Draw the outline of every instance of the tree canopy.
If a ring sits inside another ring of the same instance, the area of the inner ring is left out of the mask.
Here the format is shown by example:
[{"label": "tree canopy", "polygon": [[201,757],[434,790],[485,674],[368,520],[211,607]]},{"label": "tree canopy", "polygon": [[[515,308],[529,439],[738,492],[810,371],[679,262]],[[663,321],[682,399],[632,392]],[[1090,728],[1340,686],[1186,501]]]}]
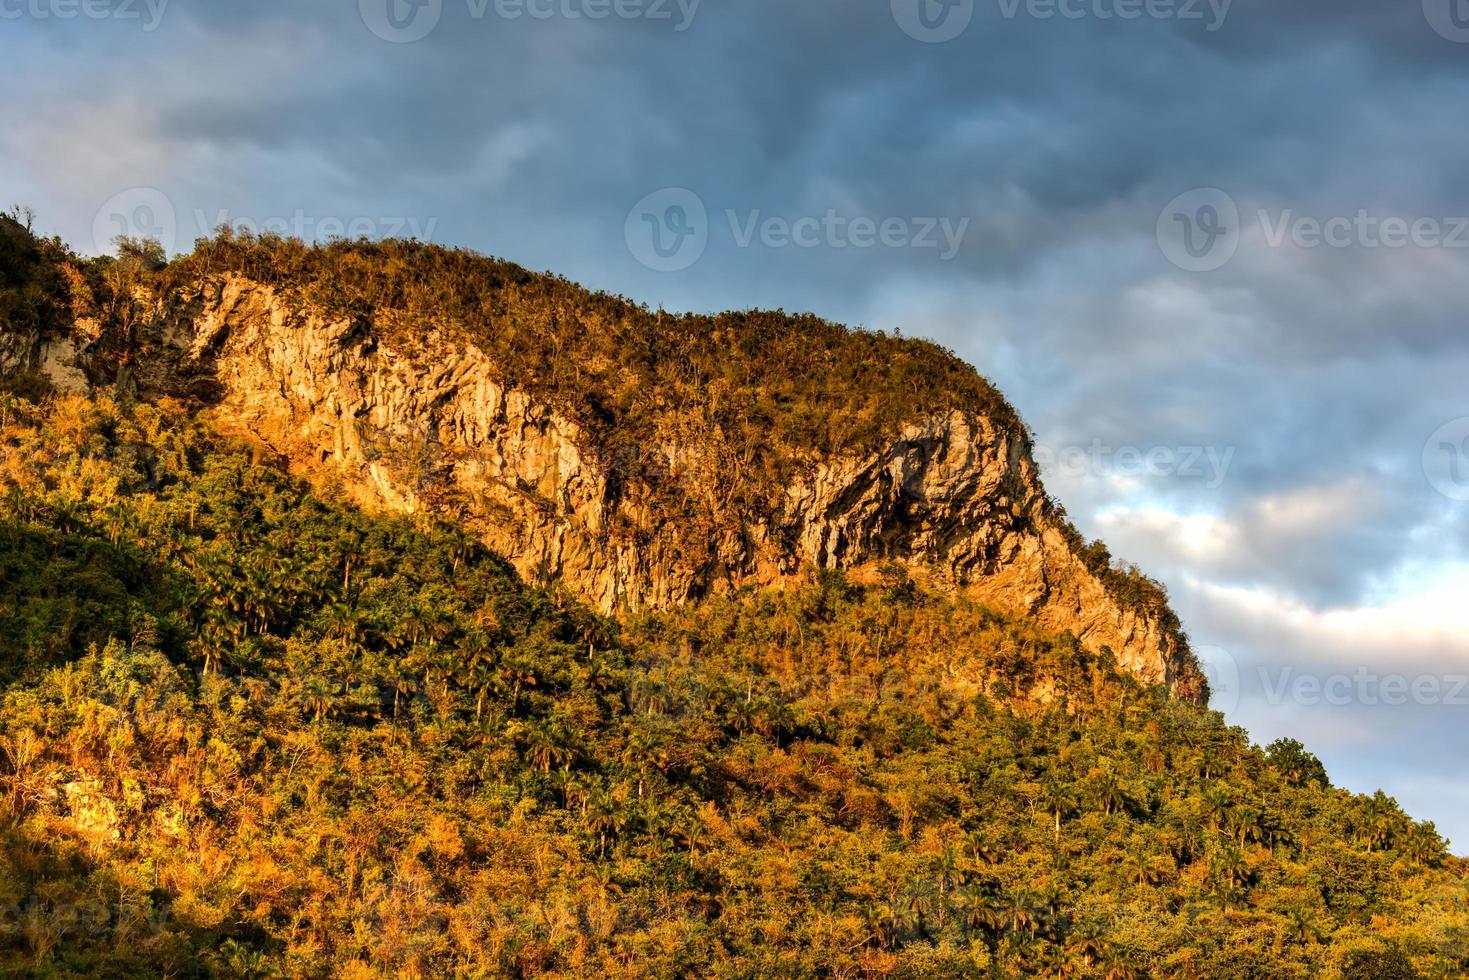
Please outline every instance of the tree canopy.
[{"label": "tree canopy", "polygon": [[1148,689],[1064,636],[919,587],[896,567],[867,585],[828,574],[783,591],[748,592],[622,623],[591,614],[566,594],[523,586],[499,559],[452,527],[364,513],[288,477],[259,451],[216,435],[203,415],[172,405],[0,394],[0,965],[48,976],[794,975],[1163,977],[1460,976],[1467,968],[1464,863],[1388,798],[1333,789],[1316,759],[1293,741],[1261,749],[1216,714]]}]

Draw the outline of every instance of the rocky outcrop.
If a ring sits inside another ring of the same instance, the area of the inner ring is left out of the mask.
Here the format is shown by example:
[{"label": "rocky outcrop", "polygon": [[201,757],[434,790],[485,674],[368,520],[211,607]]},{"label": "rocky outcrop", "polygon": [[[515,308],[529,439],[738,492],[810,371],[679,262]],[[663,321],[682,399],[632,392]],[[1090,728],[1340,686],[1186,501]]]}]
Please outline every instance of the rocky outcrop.
[{"label": "rocky outcrop", "polygon": [[[1122,601],[1079,555],[1074,534],[1053,514],[1019,425],[972,411],[947,410],[912,419],[874,449],[834,458],[807,452],[788,479],[745,480],[743,459],[708,416],[670,409],[651,412],[652,435],[631,446],[583,427],[573,417],[505,380],[513,375],[454,330],[395,329],[390,315],[379,311],[371,321],[329,317],[240,275],[216,275],[154,304],[140,327],[145,352],[129,361],[129,386],[209,401],[219,423],[265,442],[305,475],[341,486],[366,506],[449,516],[479,536],[530,580],[565,584],[605,612],[659,608],[752,584],[772,584],[817,569],[868,570],[878,563],[901,562],[919,576],[1056,631],[1071,631],[1089,650],[1111,649],[1121,665],[1147,683],[1167,684],[1181,697],[1201,699],[1207,689],[1168,612]],[[106,373],[86,361],[95,325],[79,323],[71,337],[10,337],[0,348],[0,367],[44,373],[55,387],[74,391]]]},{"label": "rocky outcrop", "polygon": [[32,374],[43,378],[57,391],[71,393],[85,392],[89,386],[88,379],[83,369],[86,360],[76,337],[68,336],[49,337],[38,330],[0,333],[0,374]]},{"label": "rocky outcrop", "polygon": [[812,568],[853,569],[893,560],[1055,631],[1069,630],[1093,651],[1108,648],[1144,682],[1167,684],[1184,697],[1201,697],[1204,688],[1186,648],[1158,617],[1122,605],[1084,564],[1050,510],[1022,436],[984,416],[956,411],[913,420],[882,450],[843,458],[813,458],[776,498],[740,512],[730,501],[739,476],[717,449],[718,434],[684,426],[672,415],[651,444],[615,453],[571,419],[503,381],[505,373],[474,345],[439,334],[414,335],[298,310],[268,287],[234,276],[213,278],[185,303],[158,312],[162,355],[139,367],[141,384],[216,385],[220,418],[262,439],[307,472],[339,482],[364,503],[406,512],[432,511],[451,515],[506,557],[529,580],[562,582],[605,611],[657,608],[752,583],[774,583]]},{"label": "rocky outcrop", "polygon": [[1022,442],[985,418],[956,413],[911,424],[884,454],[818,465],[814,479],[791,490],[783,516],[797,532],[797,554],[804,560],[825,568],[851,567],[879,557],[924,565],[993,606],[1028,617],[1047,629],[1072,632],[1089,649],[1111,648],[1121,665],[1148,683],[1163,683],[1193,699],[1202,690],[1196,667],[1177,637],[1156,617],[1121,605],[1074,551],[1058,520],[1051,516],[1035,465]]}]

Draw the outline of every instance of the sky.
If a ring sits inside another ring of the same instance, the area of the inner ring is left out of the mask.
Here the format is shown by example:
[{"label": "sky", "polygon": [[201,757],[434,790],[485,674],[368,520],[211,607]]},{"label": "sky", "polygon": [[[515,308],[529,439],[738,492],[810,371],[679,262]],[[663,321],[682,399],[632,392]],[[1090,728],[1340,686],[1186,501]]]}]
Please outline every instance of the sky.
[{"label": "sky", "polygon": [[941,341],[999,385],[1034,429],[1045,480],[1081,529],[1164,582],[1215,683],[1215,704],[1261,743],[1296,736],[1323,759],[1340,786],[1389,792],[1469,854],[1469,179],[1469,0],[534,0],[0,0],[0,42],[8,60],[0,118],[0,199],[35,208],[38,228],[89,254],[107,250],[113,234],[153,234],[178,252],[221,223],[303,236],[400,235],[473,248],[674,311],[776,307]]}]

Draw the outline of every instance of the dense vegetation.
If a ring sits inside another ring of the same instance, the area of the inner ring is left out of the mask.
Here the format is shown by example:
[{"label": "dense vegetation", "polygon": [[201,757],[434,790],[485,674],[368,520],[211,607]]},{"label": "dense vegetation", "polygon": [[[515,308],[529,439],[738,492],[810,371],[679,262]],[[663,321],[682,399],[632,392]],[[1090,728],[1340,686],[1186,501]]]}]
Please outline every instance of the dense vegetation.
[{"label": "dense vegetation", "polygon": [[751,593],[621,625],[589,614],[566,596],[522,586],[498,559],[451,528],[366,515],[298,484],[179,405],[0,397],[0,969],[45,976],[717,975],[721,976],[1450,977],[1469,969],[1464,864],[1389,799],[1332,789],[1318,762],[1294,742],[1258,749],[1214,714],[1146,689],[1075,644],[967,603],[924,593],[895,570],[867,586],[828,576],[782,593]]},{"label": "dense vegetation", "polygon": [[17,211],[12,214],[0,214],[0,325],[8,333],[51,332],[68,325],[71,319],[71,296],[66,274],[70,252],[58,240],[35,237],[21,220],[29,221],[29,216]]},{"label": "dense vegetation", "polygon": [[[315,247],[279,236],[238,234],[225,227],[170,264],[156,242],[120,239],[117,258],[80,259],[58,241],[35,238],[17,215],[0,219],[0,364],[7,334],[24,333],[28,319],[6,316],[6,308],[43,309],[50,333],[82,321],[94,378],[129,396],[136,387],[133,368],[156,358],[147,331],[137,327],[149,314],[149,298],[170,297],[164,306],[183,304],[210,278],[232,273],[274,287],[302,312],[354,321],[369,335],[410,347],[434,330],[472,342],[494,358],[506,379],[579,422],[615,475],[633,483],[667,524],[699,529],[694,538],[718,538],[724,521],[748,524],[751,514],[765,513],[814,457],[870,451],[916,417],[958,409],[983,415],[1024,444],[1031,438],[1009,403],[969,365],[933,343],[841,327],[816,317],[761,310],[712,316],[668,314],[476,253],[407,241],[338,241]],[[1048,507],[1080,556],[1123,606],[1145,610],[1185,651],[1189,644],[1160,584],[1112,556],[1100,542],[1086,543],[1054,500]],[[659,454],[645,451],[660,442],[660,430],[717,454],[721,470],[739,474],[722,495],[723,512],[713,521]],[[45,390],[44,378],[12,375],[0,383],[23,390]],[[185,394],[206,398],[210,385],[194,378]]]},{"label": "dense vegetation", "polygon": [[[1413,823],[1390,799],[1335,790],[1317,759],[1289,740],[1262,751],[1208,710],[1167,699],[1062,637],[918,587],[895,568],[871,583],[826,576],[780,593],[751,592],[633,621],[601,619],[558,591],[525,587],[503,562],[454,527],[368,515],[286,477],[269,453],[219,436],[206,409],[138,390],[156,296],[186,296],[211,274],[234,271],[274,285],[303,308],[359,319],[384,335],[459,330],[504,363],[508,375],[616,446],[636,447],[666,411],[686,412],[750,457],[746,473],[773,486],[806,455],[860,448],[920,413],[966,407],[1021,431],[1012,411],[975,372],[939,348],[774,312],[681,318],[466,253],[401,242],[326,245],[220,235],[171,263],[149,242],[123,242],[118,257],[84,260],[31,232],[19,211],[0,221],[0,975],[56,976],[716,975],[720,976],[1449,977],[1469,971],[1465,870],[1430,825]],[[60,397],[32,370],[38,339],[64,334],[87,349],[92,379],[112,395]],[[1119,596],[1174,620],[1157,585],[1074,534],[1073,547]]]},{"label": "dense vegetation", "polygon": [[[278,236],[237,234],[225,228],[156,277],[161,289],[186,292],[208,276],[229,272],[278,287],[306,310],[359,321],[386,335],[411,341],[434,329],[459,333],[492,355],[510,380],[578,421],[612,459],[657,486],[660,474],[641,450],[657,442],[659,418],[698,419],[707,441],[723,445],[729,465],[742,478],[726,491],[737,507],[767,508],[814,453],[829,456],[871,451],[913,419],[957,409],[983,415],[1029,446],[1030,434],[1004,397],[969,365],[932,342],[868,331],[854,331],[811,315],[788,315],[781,311],[748,311],[715,316],[656,313],[616,296],[589,291],[567,280],[461,250],[407,241],[337,241],[316,247]],[[1049,503],[1080,556],[1123,604],[1147,610],[1185,648],[1189,645],[1161,584],[1113,557],[1099,541],[1088,545],[1056,501]],[[697,523],[700,514],[670,513],[669,520]],[[672,487],[664,502],[675,508],[683,494]]]},{"label": "dense vegetation", "polygon": [[[659,474],[640,450],[657,442],[659,418],[697,419],[706,443],[724,446],[729,467],[741,478],[725,492],[738,508],[764,510],[813,454],[840,455],[871,450],[916,418],[957,409],[985,416],[1028,446],[1031,436],[1005,398],[969,365],[936,344],[876,332],[851,330],[813,316],[756,310],[715,316],[656,314],[619,297],[590,292],[566,280],[470,252],[408,241],[337,241],[316,247],[280,236],[237,234],[226,227],[155,277],[164,291],[186,292],[208,276],[229,272],[277,287],[305,309],[369,324],[374,331],[409,342],[435,329],[458,333],[492,355],[510,380],[577,420],[609,455],[657,486]],[[1124,606],[1145,610],[1186,650],[1189,643],[1161,584],[1113,557],[1101,542],[1087,543],[1054,500],[1048,504],[1080,557]],[[674,486],[661,495],[669,521],[696,525],[704,515],[677,509],[686,496]],[[140,244],[123,243],[134,255]]]},{"label": "dense vegetation", "polygon": [[757,311],[706,316],[659,313],[606,293],[594,293],[560,278],[466,251],[401,240],[336,242],[316,247],[283,237],[235,234],[226,228],[174,263],[158,278],[165,288],[186,289],[207,276],[228,272],[276,287],[304,306],[332,317],[369,322],[384,335],[411,340],[438,328],[467,338],[491,355],[510,381],[575,419],[604,443],[640,447],[651,436],[659,414],[680,412],[703,419],[729,439],[746,458],[766,464],[774,480],[806,453],[836,454],[856,451],[894,433],[901,424],[926,414],[961,408],[987,415],[1021,433],[1022,425],[1002,396],[970,366],[935,344],[868,331],[853,331],[813,316]]}]

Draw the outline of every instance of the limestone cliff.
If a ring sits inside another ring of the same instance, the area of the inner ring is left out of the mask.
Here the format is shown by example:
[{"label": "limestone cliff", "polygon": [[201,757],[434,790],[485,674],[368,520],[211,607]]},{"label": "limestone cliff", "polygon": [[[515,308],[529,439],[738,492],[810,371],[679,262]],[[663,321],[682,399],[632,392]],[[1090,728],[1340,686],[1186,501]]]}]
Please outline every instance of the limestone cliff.
[{"label": "limestone cliff", "polygon": [[[506,372],[480,346],[443,331],[391,331],[386,312],[369,319],[333,316],[288,300],[275,288],[232,274],[211,276],[159,303],[152,316],[153,348],[136,369],[144,388],[211,392],[220,420],[264,440],[304,472],[340,483],[366,503],[409,512],[429,510],[451,516],[481,536],[530,580],[559,580],[605,611],[661,607],[752,583],[771,583],[812,568],[855,569],[891,560],[1054,630],[1070,630],[1091,650],[1109,649],[1144,682],[1168,684],[1179,697],[1202,698],[1206,687],[1168,611],[1129,606],[1086,564],[1041,487],[1024,432],[1008,421],[957,409],[912,418],[875,449],[844,455],[808,454],[787,482],[752,506],[743,498],[739,462],[722,449],[719,427],[696,424],[674,412],[663,413],[652,437],[633,450],[616,449],[566,413],[506,381]],[[32,354],[67,361],[74,349]]]},{"label": "limestone cliff", "polygon": [[344,242],[326,246],[221,235],[173,262],[139,245],[115,262],[81,260],[8,218],[0,219],[0,373],[17,383],[74,392],[105,384],[127,395],[171,395],[208,409],[218,423],[265,442],[306,476],[339,485],[365,505],[448,516],[483,538],[530,580],[561,582],[606,612],[660,608],[751,584],[772,584],[822,568],[866,574],[880,563],[901,562],[917,576],[1077,637],[1094,652],[1107,648],[1138,677],[1194,699],[1207,689],[1161,591],[1106,566],[1104,552],[1087,549],[1042,490],[1024,426],[1000,394],[958,358],[934,345],[769,311],[702,317],[663,314],[495,259],[408,242]]}]

